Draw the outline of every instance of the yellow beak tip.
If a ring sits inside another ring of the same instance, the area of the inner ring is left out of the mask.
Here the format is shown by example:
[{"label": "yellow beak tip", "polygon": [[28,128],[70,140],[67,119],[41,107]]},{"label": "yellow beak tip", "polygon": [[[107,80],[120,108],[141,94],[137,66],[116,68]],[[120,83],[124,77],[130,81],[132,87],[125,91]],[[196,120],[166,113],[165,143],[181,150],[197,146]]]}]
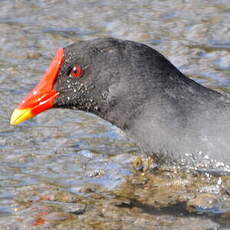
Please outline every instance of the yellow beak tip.
[{"label": "yellow beak tip", "polygon": [[11,117],[10,121],[10,125],[17,125],[33,117],[34,116],[31,112],[31,109],[15,109],[12,114]]}]

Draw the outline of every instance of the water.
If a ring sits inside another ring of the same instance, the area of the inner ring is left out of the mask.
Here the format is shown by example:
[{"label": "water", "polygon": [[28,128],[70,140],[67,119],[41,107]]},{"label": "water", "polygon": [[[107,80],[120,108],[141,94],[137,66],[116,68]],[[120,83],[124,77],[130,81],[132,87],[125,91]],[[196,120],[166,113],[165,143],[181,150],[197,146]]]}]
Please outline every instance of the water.
[{"label": "water", "polygon": [[204,173],[183,173],[175,171],[160,170],[153,174],[146,172],[134,172],[131,162],[141,153],[138,147],[115,127],[90,114],[67,110],[51,110],[17,127],[10,127],[9,122],[10,115],[15,106],[36,83],[46,69],[56,50],[74,42],[99,37],[110,36],[142,42],[154,47],[163,54],[184,73],[207,86],[226,93],[230,93],[230,6],[228,0],[194,1],[152,1],[148,0],[140,1],[97,1],[51,0],[47,1],[4,0],[0,2],[0,82],[1,104],[0,117],[1,124],[0,131],[0,219],[1,229],[27,229],[36,228],[45,229],[51,227],[55,229],[152,229],[152,225],[157,229],[230,229],[229,219],[230,201],[230,180],[228,175],[211,175]]}]

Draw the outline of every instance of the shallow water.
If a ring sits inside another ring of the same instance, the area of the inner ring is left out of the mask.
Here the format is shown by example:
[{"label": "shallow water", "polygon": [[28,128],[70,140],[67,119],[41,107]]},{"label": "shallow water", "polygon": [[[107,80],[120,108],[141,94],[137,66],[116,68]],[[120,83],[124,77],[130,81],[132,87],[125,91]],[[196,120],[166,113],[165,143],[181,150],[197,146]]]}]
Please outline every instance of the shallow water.
[{"label": "shallow water", "polygon": [[48,228],[59,229],[154,229],[181,229],[229,229],[230,197],[230,181],[228,175],[214,175],[194,173],[183,173],[173,170],[163,169],[157,170],[153,167],[153,172],[139,172],[141,163],[135,168],[132,163],[141,152],[119,129],[96,117],[85,113],[67,110],[51,110],[17,127],[9,127],[9,117],[14,107],[35,84],[44,72],[57,49],[77,41],[99,37],[110,36],[142,42],[152,46],[169,58],[181,71],[205,85],[226,93],[230,92],[230,9],[229,0],[191,1],[152,1],[148,0],[140,1],[99,1],[93,0],[89,1],[31,0],[10,1],[2,0],[0,4],[0,82],[1,104],[0,117],[1,124],[0,131],[0,219],[1,229],[44,229]]}]

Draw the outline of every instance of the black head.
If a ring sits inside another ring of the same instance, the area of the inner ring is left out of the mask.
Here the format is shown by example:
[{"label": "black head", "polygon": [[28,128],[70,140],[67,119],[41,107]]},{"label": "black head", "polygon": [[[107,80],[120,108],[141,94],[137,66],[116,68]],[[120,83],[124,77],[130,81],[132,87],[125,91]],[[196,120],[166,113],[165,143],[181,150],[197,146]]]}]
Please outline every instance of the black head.
[{"label": "black head", "polygon": [[[159,84],[154,85],[153,73],[157,71],[155,82],[158,82],[157,77],[161,71],[170,72],[173,67],[164,57],[151,48],[142,44],[134,42],[121,40],[110,38],[104,38],[87,41],[84,41],[73,44],[64,48],[64,54],[65,58],[57,78],[54,89],[60,93],[55,102],[54,107],[65,108],[75,108],[81,110],[92,112],[117,125],[123,127],[132,114],[151,94],[150,90],[158,87]],[[166,67],[163,65],[162,60],[167,63]],[[157,65],[157,69],[152,68]]]}]

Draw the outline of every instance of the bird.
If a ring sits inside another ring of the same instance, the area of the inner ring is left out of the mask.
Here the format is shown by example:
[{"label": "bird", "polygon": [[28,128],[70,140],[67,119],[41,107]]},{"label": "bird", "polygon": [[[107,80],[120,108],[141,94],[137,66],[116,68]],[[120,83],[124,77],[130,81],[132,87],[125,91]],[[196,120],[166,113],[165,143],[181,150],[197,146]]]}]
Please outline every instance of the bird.
[{"label": "bird", "polygon": [[152,47],[138,42],[108,37],[82,41],[71,44],[63,48],[58,49],[48,69],[38,84],[22,101],[13,112],[10,121],[10,125],[16,125],[35,116],[48,109],[55,108],[64,108],[75,109],[93,113],[123,130],[130,138],[136,142],[144,153],[153,154],[162,159],[169,159],[173,162],[186,162],[185,164],[205,162],[215,163],[214,167],[223,164],[228,166],[230,162],[230,127],[229,123],[230,115],[230,103],[226,95],[206,87],[187,77],[180,71],[166,58]]}]

